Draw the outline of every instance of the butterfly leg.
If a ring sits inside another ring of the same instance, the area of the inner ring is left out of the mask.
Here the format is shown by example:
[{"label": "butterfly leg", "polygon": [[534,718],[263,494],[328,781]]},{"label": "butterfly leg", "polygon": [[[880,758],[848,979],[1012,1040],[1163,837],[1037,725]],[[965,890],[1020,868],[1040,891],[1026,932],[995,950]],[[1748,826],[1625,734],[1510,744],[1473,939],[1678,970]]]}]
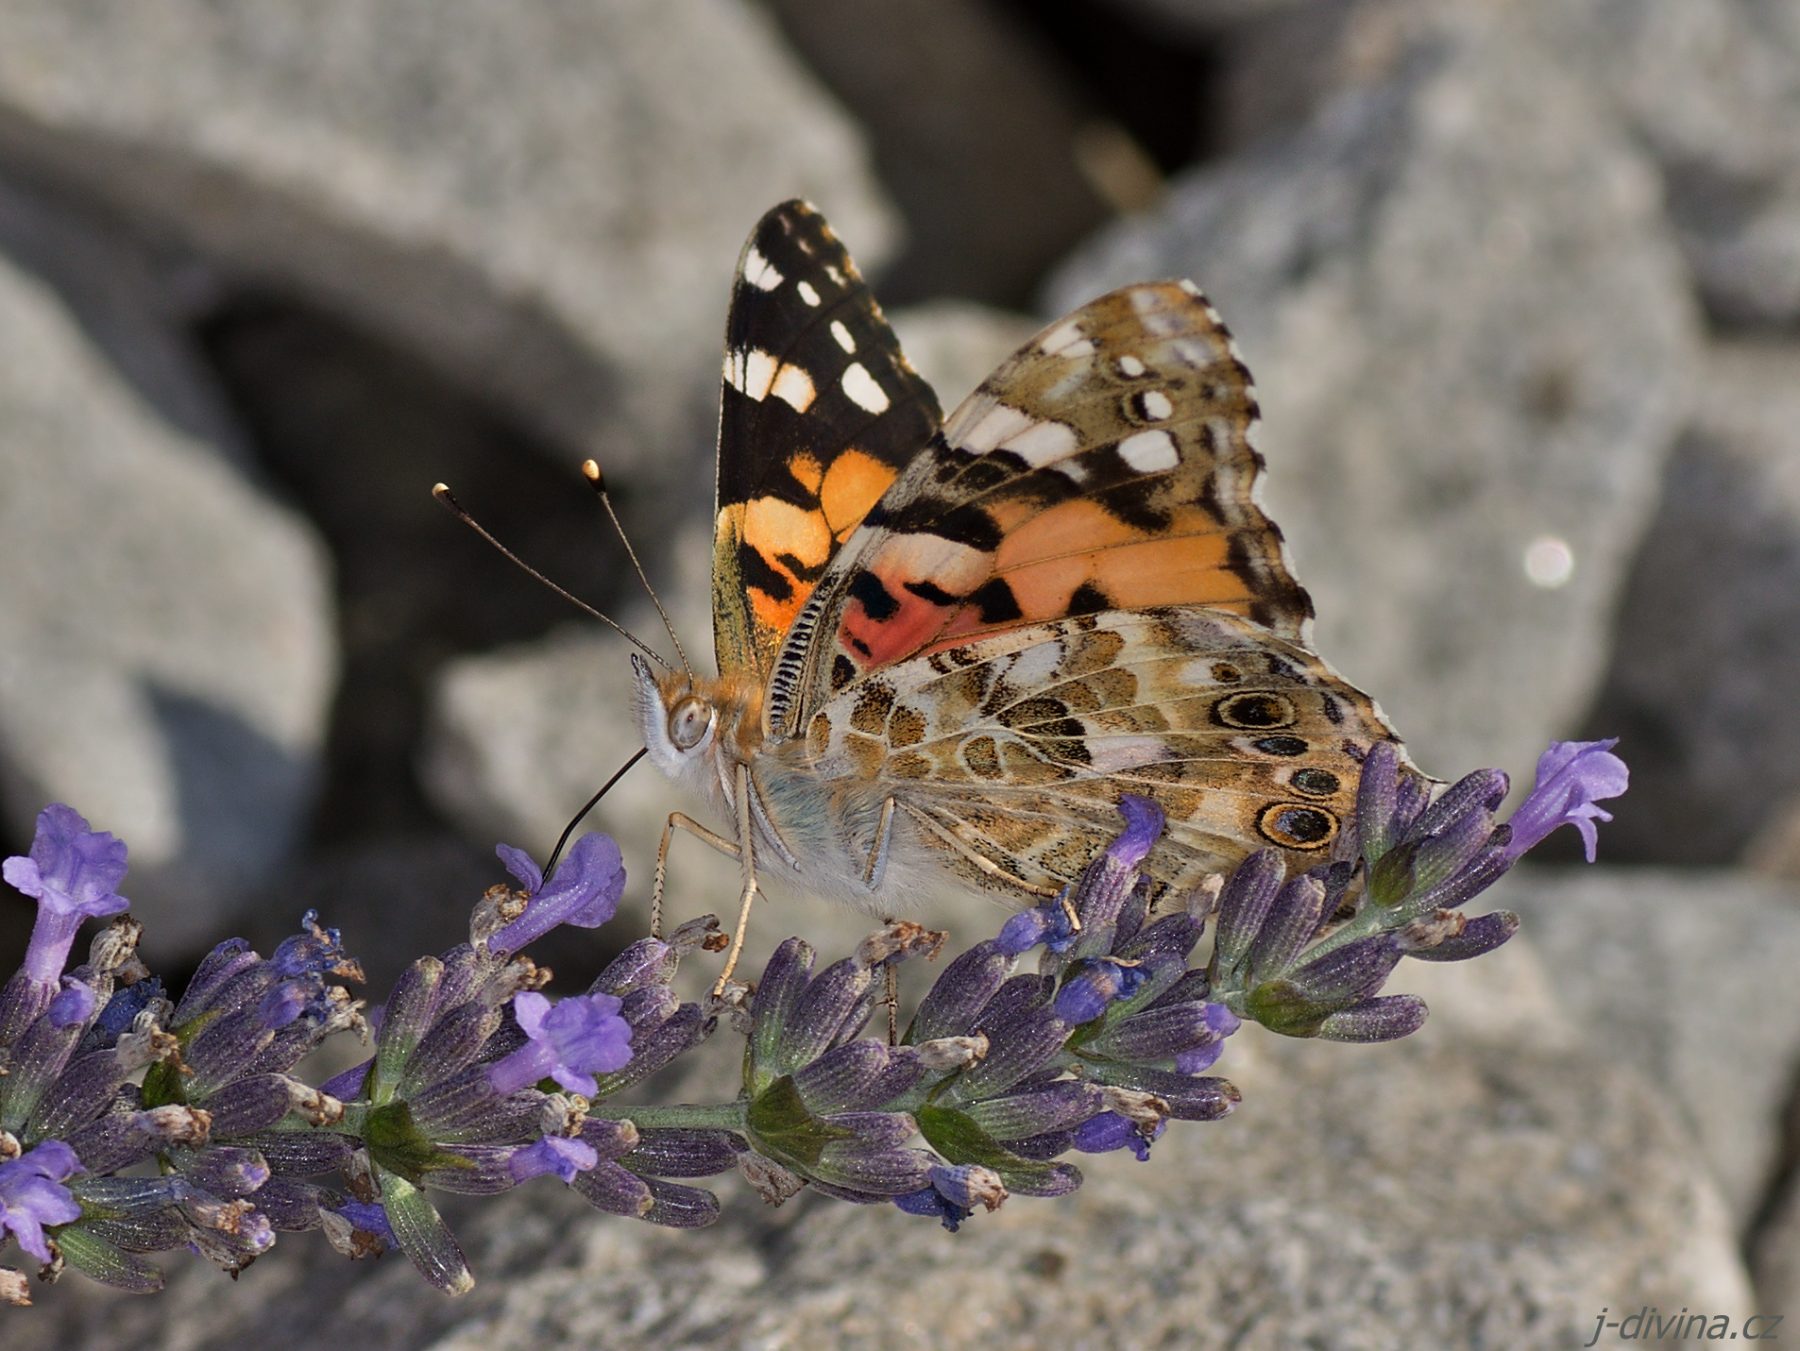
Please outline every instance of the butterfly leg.
[{"label": "butterfly leg", "polygon": [[676,829],[682,829],[729,857],[738,858],[741,852],[735,842],[711,830],[683,813],[675,812],[667,818],[660,841],[654,875],[651,902],[651,937],[660,939],[662,930],[662,900],[665,886],[668,852]]},{"label": "butterfly leg", "polygon": [[866,888],[872,892],[878,890],[885,873],[891,841],[892,825],[897,806],[896,799],[889,797],[884,800],[878,821],[874,841],[864,868],[863,881]]},{"label": "butterfly leg", "polygon": [[[876,834],[863,872],[863,884],[872,892],[878,890],[885,874],[891,841],[892,825],[897,806],[895,799],[891,797],[884,800],[876,829]],[[884,974],[889,1046],[898,1045],[898,991],[897,970],[894,963],[888,962]],[[890,925],[895,921],[889,916],[883,919],[884,925]]]},{"label": "butterfly leg", "polygon": [[725,964],[713,988],[713,996],[721,995],[740,957],[746,937],[751,907],[760,890],[755,873],[752,828],[752,794],[754,790],[747,765],[740,764],[736,767],[735,798],[739,843],[734,852],[741,862],[743,881],[737,924]]}]

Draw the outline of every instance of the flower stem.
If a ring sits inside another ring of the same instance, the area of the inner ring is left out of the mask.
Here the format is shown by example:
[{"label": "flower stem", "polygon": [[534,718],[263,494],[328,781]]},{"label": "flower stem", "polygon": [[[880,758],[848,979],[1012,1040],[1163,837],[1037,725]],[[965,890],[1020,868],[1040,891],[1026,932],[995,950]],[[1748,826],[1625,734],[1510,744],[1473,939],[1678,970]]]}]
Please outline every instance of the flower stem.
[{"label": "flower stem", "polygon": [[672,1128],[745,1130],[747,1103],[740,1101],[715,1104],[680,1104],[668,1106],[595,1104],[589,1108],[589,1116],[609,1120],[628,1120],[641,1128]]}]

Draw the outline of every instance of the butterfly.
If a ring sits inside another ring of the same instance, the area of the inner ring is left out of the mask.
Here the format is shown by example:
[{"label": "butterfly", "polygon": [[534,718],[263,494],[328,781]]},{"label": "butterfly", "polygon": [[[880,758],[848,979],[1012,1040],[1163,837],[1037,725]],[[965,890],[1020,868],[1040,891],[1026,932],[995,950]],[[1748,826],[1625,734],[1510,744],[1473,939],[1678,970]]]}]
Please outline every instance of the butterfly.
[{"label": "butterfly", "polygon": [[1142,793],[1163,807],[1168,827],[1142,867],[1158,884],[1181,890],[1267,846],[1304,868],[1329,859],[1353,809],[1360,764],[1374,742],[1398,739],[1372,700],[1342,679],[1310,649],[1311,601],[1292,575],[1280,530],[1260,509],[1255,391],[1226,326],[1192,282],[1158,282],[1117,289],[1048,326],[1006,360],[945,421],[934,393],[910,363],[847,252],[816,208],[793,200],[764,215],[741,253],[726,326],[718,444],[712,602],[718,677],[655,667],[634,654],[636,713],[649,757],[729,823],[722,833],[676,812],[663,832],[653,893],[659,906],[672,831],[684,828],[740,861],[745,915],[763,874],[882,916],[947,880],[1028,905],[1057,894],[1116,833],[1119,796]]}]

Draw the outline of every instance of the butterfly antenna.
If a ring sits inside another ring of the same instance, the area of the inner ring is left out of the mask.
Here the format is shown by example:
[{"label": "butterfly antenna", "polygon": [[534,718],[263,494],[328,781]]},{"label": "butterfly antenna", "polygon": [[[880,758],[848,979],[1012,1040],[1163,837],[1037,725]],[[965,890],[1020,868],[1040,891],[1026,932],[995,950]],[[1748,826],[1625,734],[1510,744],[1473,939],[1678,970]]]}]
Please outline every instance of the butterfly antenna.
[{"label": "butterfly antenna", "polygon": [[612,628],[659,666],[669,668],[671,663],[614,620],[580,599],[525,562],[496,538],[461,506],[446,485],[440,482],[433,486],[432,495],[454,515],[506,558],[540,583],[587,614]]},{"label": "butterfly antenna", "polygon": [[601,471],[596,461],[589,459],[582,464],[582,472],[602,504],[641,582],[649,596],[669,635],[683,667],[691,677],[692,669],[670,618],[650,583],[644,570],[610,500]]},{"label": "butterfly antenna", "polygon": [[546,882],[554,876],[555,869],[570,838],[577,827],[614,785],[647,754],[647,748],[639,748],[606,782],[587,802],[566,826],[562,832],[543,871]]}]

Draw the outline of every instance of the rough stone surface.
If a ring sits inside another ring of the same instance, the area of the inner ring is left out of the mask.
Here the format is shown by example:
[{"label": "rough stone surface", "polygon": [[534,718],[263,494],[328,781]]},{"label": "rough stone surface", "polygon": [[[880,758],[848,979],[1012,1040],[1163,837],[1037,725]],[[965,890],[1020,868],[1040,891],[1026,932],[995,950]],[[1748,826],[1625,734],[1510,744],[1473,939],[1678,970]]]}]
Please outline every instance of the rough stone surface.
[{"label": "rough stone surface", "polygon": [[877,172],[906,220],[906,240],[880,282],[890,304],[944,294],[997,303],[1022,303],[1045,270],[1106,217],[1107,207],[1085,154],[1099,119],[1060,63],[1028,24],[996,5],[945,4],[938,0],[883,0],[881,4],[846,5],[834,0],[766,0],[788,40],[866,130]]},{"label": "rough stone surface", "polygon": [[777,44],[770,21],[739,0],[646,0],[598,6],[441,6],[426,0],[229,5],[177,0],[130,7],[34,0],[0,12],[0,155],[71,183],[211,257],[240,283],[296,294],[372,327],[498,398],[551,443],[672,474],[694,462],[665,452],[670,438],[693,430],[682,396],[713,371],[731,265],[752,222],[769,206],[790,195],[815,196],[870,263],[889,246],[889,217],[865,169],[859,138]]},{"label": "rough stone surface", "polygon": [[1800,1005],[1770,993],[1787,989],[1800,958],[1800,886],[1723,871],[1578,868],[1529,870],[1508,881],[1503,905],[1520,913],[1557,997],[1588,1047],[1610,1064],[1631,1066],[1656,1084],[1687,1122],[1740,1230],[1750,1228],[1784,1156],[1783,1119],[1794,1084],[1791,1067],[1800,1063]]},{"label": "rough stone surface", "polygon": [[1633,794],[1606,838],[1610,858],[1690,864],[1731,862],[1756,852],[1769,871],[1782,871],[1783,832],[1800,799],[1800,722],[1792,702],[1800,683],[1800,343],[1770,341],[1716,344],[1706,361],[1695,419],[1666,468],[1660,505],[1634,562],[1620,608],[1611,666],[1587,726],[1622,736],[1633,767]]},{"label": "rough stone surface", "polygon": [[125,889],[152,930],[151,951],[167,954],[218,938],[225,916],[295,848],[311,807],[333,666],[327,562],[305,524],[252,490],[216,453],[160,420],[84,337],[56,297],[34,278],[0,265],[0,555],[0,575],[7,577],[0,617],[0,760],[10,836],[24,844],[45,801],[63,800],[129,842],[132,868]]},{"label": "rough stone surface", "polygon": [[1111,6],[1123,15],[1151,24],[1171,34],[1193,40],[1204,40],[1217,37],[1220,32],[1242,23],[1306,6],[1306,0],[1111,0]]},{"label": "rough stone surface", "polygon": [[[1286,527],[1300,575],[1319,605],[1318,649],[1382,702],[1428,771],[1450,774],[1487,763],[1525,772],[1550,735],[1571,728],[1604,667],[1606,626],[1625,564],[1652,509],[1661,462],[1680,422],[1696,339],[1679,260],[1657,215],[1656,182],[1642,158],[1552,66],[1499,39],[1442,46],[1418,58],[1381,89],[1346,93],[1295,134],[1176,181],[1164,208],[1105,231],[1050,280],[1045,310],[1059,312],[1131,279],[1189,274],[1210,290],[1259,377],[1271,513]],[[1559,543],[1573,554],[1573,570],[1558,587],[1533,584],[1526,559]]]},{"label": "rough stone surface", "polygon": [[[1237,145],[1301,119],[1334,93],[1350,87],[1380,87],[1425,50],[1447,43],[1501,39],[1525,44],[1545,63],[1562,67],[1591,90],[1607,116],[1625,124],[1654,160],[1665,187],[1668,216],[1709,311],[1724,324],[1789,325],[1800,315],[1800,146],[1790,132],[1800,108],[1800,10],[1787,0],[1739,0],[1724,5],[1682,0],[1599,0],[1575,5],[1556,0],[1451,0],[1304,0],[1255,6],[1250,21],[1225,28],[1218,120],[1223,142]],[[1131,10],[1204,10],[1204,0],[1132,0]]]},{"label": "rough stone surface", "polygon": [[1800,316],[1800,143],[1792,133],[1800,114],[1800,9],[1788,0],[1737,0],[1730,4],[1689,4],[1682,0],[1599,0],[1585,5],[1545,4],[1531,19],[1543,25],[1542,43],[1556,49],[1612,100],[1656,158],[1667,184],[1669,211],[1709,309],[1725,323],[1792,325]]},{"label": "rough stone surface", "polygon": [[989,374],[1042,326],[1031,317],[966,302],[942,300],[895,311],[889,317],[908,357],[936,391],[947,416]]},{"label": "rough stone surface", "polygon": [[1800,1297],[1800,1175],[1790,1172],[1758,1233],[1753,1236],[1751,1267],[1760,1306],[1771,1309],[1792,1308],[1796,1297]]}]

